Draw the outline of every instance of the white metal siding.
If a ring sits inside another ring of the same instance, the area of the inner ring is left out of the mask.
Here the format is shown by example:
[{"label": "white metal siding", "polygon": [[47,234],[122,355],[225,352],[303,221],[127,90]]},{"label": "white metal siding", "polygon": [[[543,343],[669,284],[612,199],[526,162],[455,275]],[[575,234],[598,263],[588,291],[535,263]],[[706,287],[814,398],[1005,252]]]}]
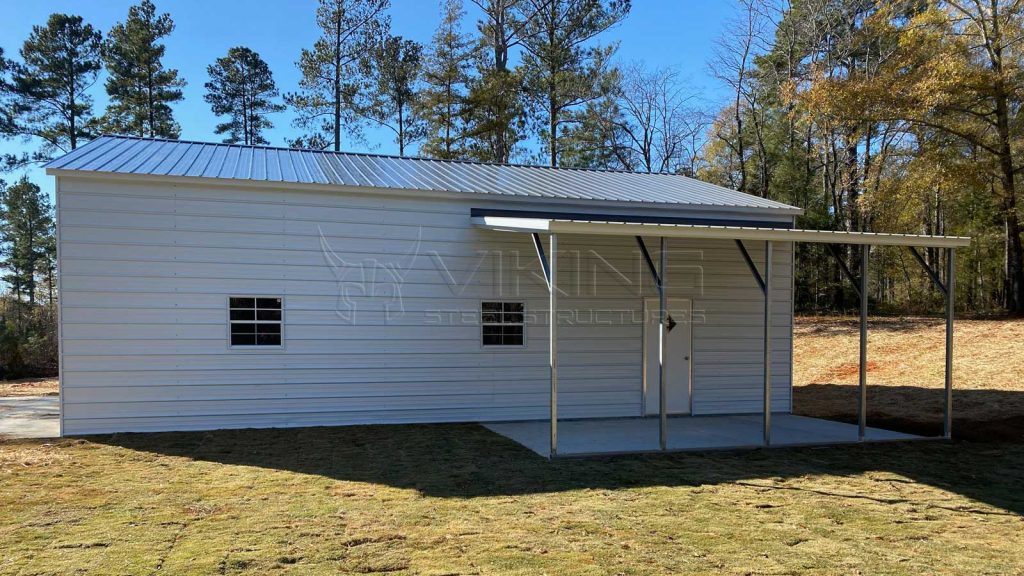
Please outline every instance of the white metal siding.
[{"label": "white metal siding", "polygon": [[[445,200],[298,191],[113,181],[61,176],[59,186],[63,433],[404,422],[471,421],[546,418],[548,409],[547,294],[529,236],[479,230],[469,224],[470,207],[506,207],[487,199]],[[561,236],[559,261],[560,305],[569,314],[560,327],[560,416],[638,416],[641,399],[642,300],[654,291],[634,241],[629,238]],[[693,331],[693,401],[695,414],[761,411],[761,294],[734,244],[726,241],[673,241],[668,282],[670,296],[692,298],[697,323]],[[262,350],[228,349],[226,296],[255,294],[285,297],[284,348]],[[790,405],[791,306],[791,254],[789,245],[777,245],[775,263],[774,404],[783,411]],[[530,317],[525,348],[483,349],[476,320],[481,299],[525,300]],[[369,286],[384,297],[355,293],[339,300],[339,275],[360,276],[359,265],[367,275],[399,274],[404,313],[385,316],[384,302],[391,301],[389,282]],[[751,255],[760,265],[764,247],[750,244]],[[357,304],[354,321],[338,315],[351,310],[346,302]],[[343,268],[334,257],[357,267]],[[334,254],[325,257],[324,241]]]}]

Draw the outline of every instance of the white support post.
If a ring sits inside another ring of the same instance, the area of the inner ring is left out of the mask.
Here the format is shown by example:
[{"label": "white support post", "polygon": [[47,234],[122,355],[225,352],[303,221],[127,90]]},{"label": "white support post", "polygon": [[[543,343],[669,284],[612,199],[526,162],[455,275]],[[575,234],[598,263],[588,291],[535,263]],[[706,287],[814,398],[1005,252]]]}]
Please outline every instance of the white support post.
[{"label": "white support post", "polygon": [[771,445],[771,343],[771,325],[772,309],[771,304],[772,292],[771,288],[772,276],[773,242],[765,241],[764,288],[764,324],[763,347],[764,355],[763,378],[763,411],[763,442],[766,447]]},{"label": "white support post", "polygon": [[944,407],[944,435],[945,439],[951,439],[952,417],[953,358],[953,338],[955,283],[955,249],[949,247],[948,251],[946,277],[946,331],[945,354],[945,384]]},{"label": "white support post", "polygon": [[659,444],[662,451],[667,450],[668,423],[667,416],[667,375],[665,367],[666,358],[667,326],[667,279],[668,243],[666,237],[661,237],[660,241],[659,300],[659,426]]},{"label": "white support post", "polygon": [[868,278],[870,246],[865,244],[862,248],[859,296],[860,298],[860,331],[859,354],[859,378],[858,401],[858,440],[863,442],[866,436],[867,392],[867,333],[868,311]]},{"label": "white support post", "polygon": [[557,239],[556,234],[550,234],[550,243],[549,272],[550,276],[549,289],[549,363],[550,371],[550,452],[549,456],[553,458],[557,456],[558,439],[557,434],[558,369],[557,362],[557,335],[558,319],[557,312],[558,308],[557,299]]}]

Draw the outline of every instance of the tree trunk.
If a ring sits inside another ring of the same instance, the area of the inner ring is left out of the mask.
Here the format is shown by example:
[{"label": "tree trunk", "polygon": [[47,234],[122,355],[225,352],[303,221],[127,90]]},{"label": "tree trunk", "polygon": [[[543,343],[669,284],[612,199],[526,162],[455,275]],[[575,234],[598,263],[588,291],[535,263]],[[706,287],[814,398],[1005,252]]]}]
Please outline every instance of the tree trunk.
[{"label": "tree trunk", "polygon": [[341,136],[341,107],[342,91],[341,84],[342,62],[342,56],[341,52],[342,38],[341,20],[340,16],[336,15],[335,43],[334,82],[333,138],[334,152],[340,152]]},{"label": "tree trunk", "polygon": [[69,137],[69,143],[71,150],[75,150],[77,146],[76,97],[73,70],[69,70],[69,96],[68,100],[69,110],[69,126],[70,130]]},{"label": "tree trunk", "polygon": [[147,79],[147,97],[149,132],[149,137],[156,137],[155,124],[154,93],[152,65],[148,68]]},{"label": "tree trunk", "polygon": [[[1021,226],[1016,197],[1016,176],[1013,165],[1013,152],[1011,144],[1010,123],[1010,111],[1005,85],[1000,74],[997,78],[995,89],[995,102],[997,126],[999,141],[999,159],[1003,192],[1003,210],[1006,223],[1007,272],[1006,277],[1006,306],[1009,311],[1017,313],[1024,312],[1024,247],[1021,240]],[[1001,73],[1001,65],[997,70]]]},{"label": "tree trunk", "polygon": [[[741,93],[739,88],[737,88],[735,103],[735,121],[737,133],[736,134],[736,146],[740,175],[740,180],[738,190],[746,193],[747,189],[746,178],[747,180],[745,158],[744,141],[742,132],[743,128],[743,122],[740,104]],[[742,74],[740,80],[742,83]]]},{"label": "tree trunk", "polygon": [[[495,21],[493,33],[495,77],[500,79],[503,89],[507,79],[508,49],[505,17],[507,13],[507,9],[504,5],[495,7],[493,16]],[[508,155],[505,129],[508,119],[504,117],[504,107],[499,104],[496,116],[496,129],[493,136],[493,143],[495,160],[501,163],[508,163]]]},{"label": "tree trunk", "polygon": [[557,131],[557,114],[556,110],[557,104],[554,95],[554,89],[552,86],[549,98],[549,125],[550,135],[549,139],[550,153],[550,166],[554,167],[558,167],[558,155],[557,144],[558,140]]},{"label": "tree trunk", "polygon": [[405,144],[404,123],[403,105],[398,105],[398,133],[399,155],[405,157],[405,152],[404,148]]},{"label": "tree trunk", "polygon": [[454,112],[452,107],[453,91],[451,84],[447,83],[445,87],[446,100],[445,111],[445,128],[444,146],[445,158],[450,160],[452,156],[452,140],[451,136]]},{"label": "tree trunk", "polygon": [[1006,285],[1005,292],[1006,306],[1009,311],[1017,313],[1024,312],[1024,256],[1024,247],[1021,240],[1021,226],[1018,213],[1014,189],[1015,179],[1012,169],[1008,171],[1004,167],[1003,183],[1005,195],[1003,205],[1003,209],[1006,220]]}]

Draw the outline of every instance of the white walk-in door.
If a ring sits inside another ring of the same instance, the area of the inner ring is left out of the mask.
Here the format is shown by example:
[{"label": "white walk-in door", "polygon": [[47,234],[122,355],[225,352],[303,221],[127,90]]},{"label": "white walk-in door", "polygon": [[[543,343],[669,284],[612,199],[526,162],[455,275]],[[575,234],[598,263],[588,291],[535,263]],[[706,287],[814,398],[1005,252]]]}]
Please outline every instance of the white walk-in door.
[{"label": "white walk-in door", "polygon": [[[684,299],[669,299],[667,303],[668,312],[665,357],[667,399],[667,412],[671,414],[690,414],[690,394],[691,320],[691,301]],[[645,299],[644,349],[645,414],[659,414],[660,385],[659,380],[659,355],[660,351],[658,299]]]}]

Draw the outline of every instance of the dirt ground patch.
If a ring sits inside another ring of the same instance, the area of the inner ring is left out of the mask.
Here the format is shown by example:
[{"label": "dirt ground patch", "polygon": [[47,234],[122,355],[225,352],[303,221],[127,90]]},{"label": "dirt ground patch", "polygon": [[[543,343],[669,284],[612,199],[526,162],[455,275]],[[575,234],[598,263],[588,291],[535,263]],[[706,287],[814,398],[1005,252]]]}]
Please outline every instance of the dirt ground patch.
[{"label": "dirt ground patch", "polygon": [[59,394],[59,382],[57,378],[28,378],[30,379],[8,380],[0,380],[0,397],[31,396],[54,396]]},{"label": "dirt ground patch", "polygon": [[[868,417],[870,425],[917,433],[936,434],[941,431],[944,377],[944,320],[930,318],[873,318],[869,321],[868,368]],[[975,440],[1007,440],[1024,441],[1024,319],[999,320],[957,320],[954,335],[954,437]],[[794,413],[853,422],[856,418],[859,338],[859,324],[857,318],[835,317],[797,317],[794,328]]]}]

